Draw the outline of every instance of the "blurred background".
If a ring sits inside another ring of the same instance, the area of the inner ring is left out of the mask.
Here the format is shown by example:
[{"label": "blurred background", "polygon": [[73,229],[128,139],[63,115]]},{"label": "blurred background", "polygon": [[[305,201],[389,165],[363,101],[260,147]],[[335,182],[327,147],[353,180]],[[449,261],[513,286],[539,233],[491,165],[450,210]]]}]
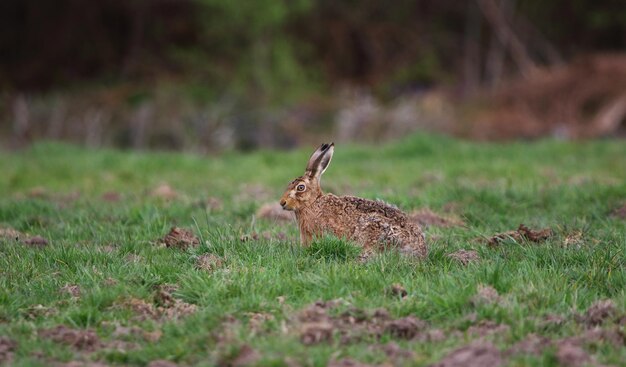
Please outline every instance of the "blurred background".
[{"label": "blurred background", "polygon": [[304,144],[318,144],[321,140],[378,142],[393,139],[419,130],[481,140],[512,140],[551,137],[581,139],[604,137],[626,137],[626,6],[623,0],[397,0],[392,2],[381,0],[103,0],[87,2],[80,0],[3,0],[0,4],[0,143],[9,149],[22,147],[41,139],[66,141],[86,146],[212,152],[266,148],[289,148]]}]

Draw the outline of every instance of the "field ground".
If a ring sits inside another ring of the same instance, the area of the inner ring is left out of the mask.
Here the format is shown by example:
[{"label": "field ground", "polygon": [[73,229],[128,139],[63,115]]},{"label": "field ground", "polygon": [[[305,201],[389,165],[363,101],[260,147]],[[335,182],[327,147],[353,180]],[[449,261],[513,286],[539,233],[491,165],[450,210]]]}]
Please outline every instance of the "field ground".
[{"label": "field ground", "polygon": [[[425,230],[430,246],[429,258],[418,262],[389,250],[365,262],[359,261],[359,249],[350,243],[326,237],[305,250],[298,246],[296,223],[254,215],[263,203],[276,202],[289,181],[301,173],[312,148],[291,152],[227,153],[217,157],[182,154],[96,151],[49,143],[36,145],[22,152],[0,154],[0,363],[19,366],[82,365],[168,365],[242,365],[309,366],[375,364],[406,365],[543,365],[622,364],[625,359],[626,282],[626,143],[612,140],[578,143],[547,141],[503,145],[470,143],[434,136],[417,135],[387,146],[337,145],[333,160],[322,181],[327,192],[383,199],[410,213],[431,214]],[[520,224],[536,229],[551,228],[549,238],[536,238],[535,233],[511,232],[489,242],[493,234],[517,230]],[[170,248],[160,243],[172,227],[187,228],[200,239],[169,237]]]}]

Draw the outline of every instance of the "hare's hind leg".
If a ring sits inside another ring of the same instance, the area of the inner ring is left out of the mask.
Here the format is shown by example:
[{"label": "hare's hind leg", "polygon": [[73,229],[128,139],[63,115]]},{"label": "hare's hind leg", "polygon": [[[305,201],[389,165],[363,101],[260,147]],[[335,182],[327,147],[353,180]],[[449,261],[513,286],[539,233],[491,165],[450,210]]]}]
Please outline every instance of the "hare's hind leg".
[{"label": "hare's hind leg", "polygon": [[362,217],[359,221],[355,235],[357,241],[363,244],[365,248],[370,248],[378,250],[384,250],[394,248],[406,255],[422,258],[427,255],[427,250],[423,234],[420,228],[412,223],[406,223],[403,225],[395,223],[390,223],[388,219],[375,214]]}]

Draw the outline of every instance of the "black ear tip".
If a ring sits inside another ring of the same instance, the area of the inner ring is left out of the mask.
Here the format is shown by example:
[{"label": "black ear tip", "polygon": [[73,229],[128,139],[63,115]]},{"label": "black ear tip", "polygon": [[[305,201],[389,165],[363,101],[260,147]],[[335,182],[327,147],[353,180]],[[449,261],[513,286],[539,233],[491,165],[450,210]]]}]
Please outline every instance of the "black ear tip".
[{"label": "black ear tip", "polygon": [[325,143],[323,143],[320,148],[323,151],[327,150],[329,148],[329,144]]}]

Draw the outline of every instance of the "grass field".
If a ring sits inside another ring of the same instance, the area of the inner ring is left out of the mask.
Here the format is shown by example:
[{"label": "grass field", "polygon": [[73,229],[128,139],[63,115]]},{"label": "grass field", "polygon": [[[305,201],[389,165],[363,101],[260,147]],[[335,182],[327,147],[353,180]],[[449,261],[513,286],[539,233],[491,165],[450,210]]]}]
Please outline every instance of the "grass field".
[{"label": "grass field", "polygon": [[[229,153],[214,157],[185,154],[94,151],[59,144],[39,144],[20,152],[0,154],[0,363],[19,366],[82,365],[168,365],[164,359],[182,366],[239,365],[308,366],[371,364],[428,365],[441,361],[452,367],[455,358],[484,365],[539,365],[622,364],[626,357],[624,345],[626,305],[626,218],[610,214],[626,203],[626,144],[622,141],[516,143],[505,145],[468,143],[440,137],[419,135],[385,146],[339,145],[322,183],[326,191],[383,199],[410,213],[428,208],[458,225],[424,227],[430,249],[428,258],[420,262],[389,251],[361,263],[356,245],[326,237],[307,249],[299,247],[296,223],[255,217],[261,204],[277,201],[289,181],[301,174],[313,147],[293,152]],[[513,236],[491,245],[486,240],[495,234],[516,229],[522,223],[533,229],[552,228],[552,237],[538,242]],[[174,227],[189,228],[199,239],[199,245],[187,248],[165,247],[159,242]],[[475,250],[479,258],[465,265],[448,255],[460,249]],[[404,286],[407,296],[389,290],[394,283]],[[34,235],[48,240],[46,246],[27,239]],[[465,354],[452,352],[469,344]],[[210,266],[198,267],[203,258]]]}]

